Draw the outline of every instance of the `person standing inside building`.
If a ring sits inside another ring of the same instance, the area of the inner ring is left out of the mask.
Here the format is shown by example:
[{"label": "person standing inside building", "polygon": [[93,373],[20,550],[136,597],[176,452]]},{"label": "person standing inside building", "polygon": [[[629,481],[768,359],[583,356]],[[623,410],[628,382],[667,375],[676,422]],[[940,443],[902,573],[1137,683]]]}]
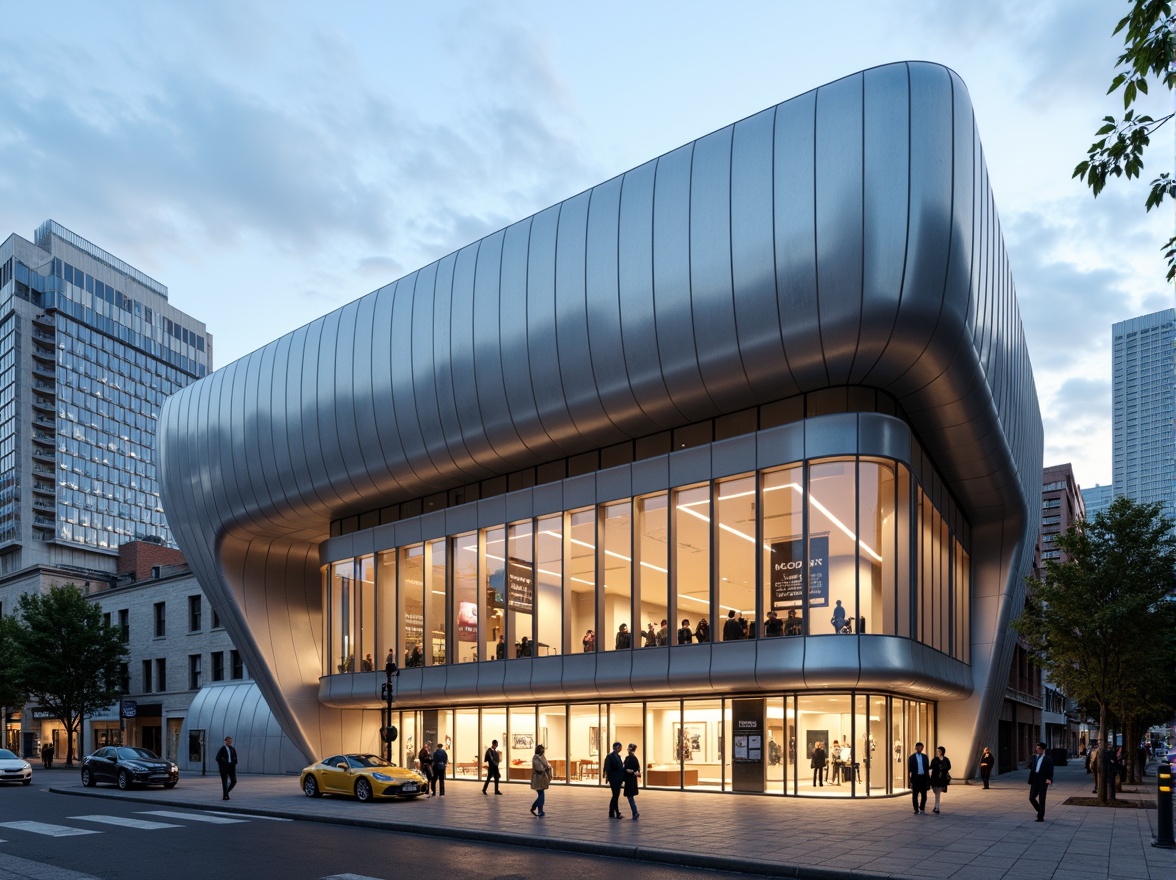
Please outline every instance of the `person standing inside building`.
[{"label": "person standing inside building", "polygon": [[984,789],[989,789],[992,769],[995,763],[995,759],[988,747],[984,747],[983,752],[979,763],[981,776]]},{"label": "person standing inside building", "polygon": [[814,787],[819,786],[823,787],[823,780],[827,756],[822,742],[817,742],[814,747],[810,761],[810,765],[814,772],[813,783]]},{"label": "person standing inside building", "polygon": [[710,628],[708,622],[704,616],[699,622],[695,630],[695,638],[698,643],[708,643],[710,640]]},{"label": "person standing inside building", "polygon": [[931,760],[930,767],[931,784],[934,795],[934,804],[933,813],[940,814],[940,802],[941,794],[945,792],[950,782],[950,776],[951,762],[946,756],[945,748],[941,746],[936,749],[936,757]]},{"label": "person standing inside building", "polygon": [[626,774],[623,760],[620,753],[622,746],[620,742],[615,742],[612,747],[612,751],[605,759],[602,769],[604,775],[611,789],[611,797],[609,807],[609,818],[622,819],[619,808],[619,799]]},{"label": "person standing inside building", "polygon": [[238,761],[238,755],[236,750],[233,746],[231,737],[226,735],[223,745],[218,751],[215,757],[222,783],[223,800],[230,800],[229,792],[237,785],[236,772]]},{"label": "person standing inside building", "polygon": [[777,637],[784,635],[784,622],[778,617],[778,613],[774,610],[771,610],[765,623],[764,633],[768,637]]},{"label": "person standing inside building", "polygon": [[1046,746],[1044,742],[1039,742],[1035,748],[1036,755],[1030,762],[1030,771],[1028,781],[1030,790],[1029,799],[1037,814],[1036,822],[1044,822],[1046,799],[1049,787],[1052,783],[1054,767],[1051,757],[1046,752]]},{"label": "person standing inside building", "polygon": [[498,742],[495,738],[485,753],[484,758],[484,762],[487,768],[487,775],[483,786],[482,793],[487,795],[487,789],[491,781],[493,781],[496,795],[501,795],[500,786],[500,768],[501,754],[498,750]]},{"label": "person standing inside building", "polygon": [[841,600],[836,600],[836,604],[831,621],[832,626],[835,633],[849,632],[846,628],[846,611],[842,604]]},{"label": "person standing inside building", "polygon": [[619,627],[615,639],[615,648],[618,650],[626,650],[630,648],[631,644],[631,637],[626,624],[622,623]]},{"label": "person standing inside building", "polygon": [[588,629],[582,641],[583,649],[583,653],[591,653],[595,652],[595,635],[593,629]]},{"label": "person standing inside building", "polygon": [[432,784],[432,793],[439,796],[445,796],[445,780],[449,759],[448,753],[443,744],[439,742],[432,755],[433,775]]},{"label": "person standing inside building", "polygon": [[628,754],[623,763],[625,774],[623,791],[631,809],[632,820],[637,820],[640,816],[636,806],[635,798],[639,793],[639,782],[641,774],[641,764],[636,755],[637,745],[630,742],[628,746]]},{"label": "person standing inside building", "polygon": [[740,621],[736,619],[736,613],[734,609],[731,609],[725,622],[723,628],[723,642],[744,639],[744,631]]},{"label": "person standing inside building", "polygon": [[690,625],[689,619],[683,619],[682,624],[677,633],[677,644],[691,644],[693,635]]},{"label": "person standing inside building", "polygon": [[927,799],[927,793],[930,787],[930,764],[928,756],[923,751],[925,745],[921,742],[917,742],[915,746],[915,752],[908,757],[908,785],[911,791],[914,810],[914,814],[925,814],[925,806]]}]

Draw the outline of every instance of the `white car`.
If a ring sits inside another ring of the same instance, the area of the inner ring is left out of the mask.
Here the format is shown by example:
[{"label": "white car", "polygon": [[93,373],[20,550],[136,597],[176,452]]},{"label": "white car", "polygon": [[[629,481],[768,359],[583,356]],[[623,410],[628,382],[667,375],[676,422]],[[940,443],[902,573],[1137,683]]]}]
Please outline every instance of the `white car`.
[{"label": "white car", "polygon": [[32,778],[32,769],[29,762],[19,757],[13,752],[7,749],[0,749],[0,782],[20,782],[24,785],[30,785]]}]

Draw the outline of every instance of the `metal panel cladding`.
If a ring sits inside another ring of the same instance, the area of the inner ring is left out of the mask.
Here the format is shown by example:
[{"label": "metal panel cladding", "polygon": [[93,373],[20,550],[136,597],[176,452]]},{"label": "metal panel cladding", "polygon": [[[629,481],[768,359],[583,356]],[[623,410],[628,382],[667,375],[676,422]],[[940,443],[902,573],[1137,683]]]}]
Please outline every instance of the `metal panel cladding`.
[{"label": "metal panel cladding", "polygon": [[857,73],[730,125],[472,244],[250,354],[168,399],[160,419],[162,493],[170,525],[288,734],[309,754],[338,747],[354,734],[350,718],[317,700],[323,613],[317,553],[332,520],[807,391],[849,384],[882,389],[899,398],[922,445],[969,516],[994,614],[974,627],[974,656],[997,658],[973,662],[981,728],[995,723],[1007,621],[1020,605],[1019,578],[1027,569],[1042,454],[1042,424],[1012,283],[967,91],[955,73],[937,65],[909,61]]}]

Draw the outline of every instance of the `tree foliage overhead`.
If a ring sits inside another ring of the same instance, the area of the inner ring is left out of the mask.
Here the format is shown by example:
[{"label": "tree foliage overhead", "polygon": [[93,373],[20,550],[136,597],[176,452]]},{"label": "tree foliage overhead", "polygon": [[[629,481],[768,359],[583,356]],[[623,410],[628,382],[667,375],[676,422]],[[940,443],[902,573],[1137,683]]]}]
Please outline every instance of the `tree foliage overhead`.
[{"label": "tree foliage overhead", "polygon": [[1176,544],[1171,520],[1161,514],[1161,504],[1139,504],[1121,496],[1091,521],[1078,521],[1057,538],[1056,545],[1065,561],[1045,560],[1045,579],[1029,579],[1025,611],[1015,624],[1053,683],[1079,704],[1099,707],[1101,736],[1106,737],[1108,711],[1125,720],[1168,716],[1176,707],[1176,697],[1170,672],[1176,665],[1176,602],[1172,598],[1173,574],[1176,569]]},{"label": "tree foliage overhead", "polygon": [[[1123,34],[1125,50],[1118,58],[1108,94],[1122,90],[1124,115],[1121,119],[1109,115],[1105,117],[1085,160],[1078,164],[1072,175],[1085,181],[1095,197],[1104,189],[1110,177],[1138,178],[1144,166],[1143,156],[1152,136],[1175,115],[1170,113],[1157,119],[1145,114],[1137,115],[1134,106],[1139,96],[1148,94],[1150,82],[1172,91],[1176,86],[1176,21],[1168,0],[1131,0],[1131,12],[1118,23],[1113,34]],[[1168,170],[1152,180],[1146,203],[1147,212],[1160,206],[1169,198],[1176,199],[1176,181]],[[1176,235],[1163,245],[1168,268],[1167,278],[1170,282],[1176,275]]]},{"label": "tree foliage overhead", "polygon": [[19,621],[14,630],[17,649],[16,676],[31,701],[60,720],[68,734],[67,765],[73,760],[73,734],[87,715],[116,701],[120,696],[120,666],[127,653],[118,629],[105,622],[100,609],[86,600],[82,592],[73,584],[52,587],[45,593],[23,594],[18,601]]}]

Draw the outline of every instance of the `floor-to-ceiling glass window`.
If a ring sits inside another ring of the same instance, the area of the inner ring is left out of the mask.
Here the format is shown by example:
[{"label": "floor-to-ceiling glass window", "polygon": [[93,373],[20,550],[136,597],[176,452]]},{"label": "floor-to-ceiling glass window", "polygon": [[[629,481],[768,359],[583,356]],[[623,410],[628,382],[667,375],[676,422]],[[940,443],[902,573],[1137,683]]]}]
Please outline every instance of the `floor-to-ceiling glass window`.
[{"label": "floor-to-ceiling glass window", "polygon": [[912,559],[917,559],[917,555],[912,546],[912,484],[910,472],[907,467],[899,465],[896,472],[896,520],[897,524],[896,541],[896,552],[897,573],[896,582],[897,594],[895,611],[896,615],[894,635],[910,638],[912,634],[912,605],[913,577]]},{"label": "floor-to-ceiling glass window", "polygon": [[852,748],[852,703],[849,694],[799,694],[797,705],[798,744],[801,756],[798,790],[799,794],[850,795],[851,787],[845,784],[845,774],[841,755],[842,743],[849,739]]},{"label": "floor-to-ceiling glass window", "polygon": [[637,754],[644,767],[646,763],[644,742],[644,715],[642,702],[635,702],[613,703],[609,705],[609,721],[607,742],[602,744],[604,755],[611,751],[611,744],[619,741],[622,745],[622,758],[628,754],[627,750],[628,744],[636,744]]},{"label": "floor-to-ceiling glass window", "polygon": [[722,701],[718,699],[684,700],[681,723],[671,730],[676,751],[681,757],[684,787],[717,790],[721,789],[723,778],[723,745],[724,741]]},{"label": "floor-to-ceiling glass window", "polygon": [[848,634],[856,632],[857,543],[856,464],[853,459],[822,460],[809,466],[809,504],[808,521],[810,554],[809,575],[809,635]]},{"label": "floor-to-ceiling glass window", "polygon": [[608,635],[605,647],[611,649],[641,646],[637,625],[632,615],[632,563],[631,502],[623,501],[602,506],[602,547],[598,557],[601,573],[601,612],[602,628]]},{"label": "floor-to-ceiling glass window", "polygon": [[959,634],[956,645],[955,657],[965,663],[970,663],[971,656],[970,627],[971,592],[971,579],[970,556],[957,541],[955,549],[957,563],[956,602],[956,622],[959,629]]},{"label": "floor-to-ceiling glass window", "polygon": [[864,459],[859,462],[859,501],[858,518],[859,584],[857,633],[894,634],[896,612],[895,481],[893,463]]},{"label": "floor-to-ceiling glass window", "polygon": [[355,567],[353,558],[333,563],[331,567],[330,599],[329,603],[331,624],[330,653],[332,660],[330,671],[334,673],[354,672],[354,646],[352,642],[354,619],[355,589],[354,581]]},{"label": "floor-to-ceiling glass window", "polygon": [[757,618],[756,601],[756,492],[754,475],[747,475],[718,482],[715,491],[716,505],[713,535],[715,550],[715,583],[718,610],[726,620],[733,610],[745,638],[763,634]]},{"label": "floor-to-ceiling glass window", "polygon": [[426,624],[429,632],[427,662],[431,665],[443,665],[448,662],[447,617],[447,573],[448,565],[446,539],[439,539],[428,543],[428,567],[429,575],[426,594],[427,606]]},{"label": "floor-to-ceiling glass window", "polygon": [[587,784],[600,785],[602,748],[607,752],[608,746],[604,744],[606,716],[599,704],[569,706],[568,725],[569,748],[568,755],[570,780]]},{"label": "floor-to-ceiling glass window", "polygon": [[362,556],[358,561],[358,607],[356,656],[361,659],[357,664],[357,670],[369,672],[377,668],[383,669],[384,656],[376,657],[376,626],[377,612],[374,556]]},{"label": "floor-to-ceiling glass window", "polygon": [[562,703],[557,705],[539,705],[538,710],[538,742],[545,746],[545,755],[552,766],[554,781],[568,782],[569,767],[567,709]]},{"label": "floor-to-ceiling glass window", "polygon": [[479,714],[477,709],[459,709],[454,711],[453,730],[453,747],[450,751],[450,759],[453,765],[453,776],[460,778],[481,778],[482,756],[489,745],[488,741],[483,746],[479,734]]},{"label": "floor-to-ceiling glass window", "polygon": [[[636,598],[635,607],[639,609],[635,619],[639,624],[654,625],[654,645],[668,645],[674,640],[677,627],[669,622],[667,601],[668,589],[668,500],[666,492],[636,499],[635,551],[633,564]],[[648,644],[648,639],[643,637],[642,644]]]},{"label": "floor-to-ceiling glass window", "polygon": [[[717,641],[719,634],[714,631],[710,607],[711,583],[711,542],[710,485],[699,485],[675,490],[671,494],[673,501],[671,516],[673,590],[676,610],[675,615],[679,628],[686,626],[693,628],[695,642]],[[713,621],[721,628],[721,621]]]},{"label": "floor-to-ceiling glass window", "polygon": [[[533,627],[534,603],[534,534],[532,521],[527,520],[508,525],[507,597],[508,623],[508,657],[530,657],[535,655]],[[513,637],[513,649],[510,643]]]},{"label": "floor-to-ceiling glass window", "polygon": [[475,662],[479,657],[478,622],[477,533],[457,535],[453,540],[453,602],[452,613],[454,622],[453,661],[457,663]]},{"label": "floor-to-ceiling glass window", "polygon": [[563,590],[563,516],[558,514],[540,518],[538,522],[536,545],[536,631],[537,635],[536,656],[547,656],[564,653]]},{"label": "floor-to-ceiling glass window", "polygon": [[569,512],[567,517],[569,534],[566,543],[566,557],[568,561],[568,611],[570,618],[570,650],[588,652],[604,649],[612,634],[597,631],[596,614],[596,519],[594,507]]},{"label": "floor-to-ceiling glass window", "polygon": [[400,548],[399,555],[399,589],[401,633],[400,641],[404,651],[404,667],[411,668],[423,666],[425,653],[424,616],[424,544],[417,544]]},{"label": "floor-to-ceiling glass window", "polygon": [[787,759],[788,723],[784,698],[778,696],[765,699],[765,721],[766,727],[764,753],[765,779],[765,792],[781,795],[786,792],[789,779],[789,764]]},{"label": "floor-to-ceiling glass window", "polygon": [[398,740],[399,754],[398,763],[402,766],[410,768],[419,769],[417,757],[420,747],[417,735],[416,713],[403,711],[400,715],[399,736]]},{"label": "floor-to-ceiling glass window", "polygon": [[535,719],[535,705],[508,708],[509,720],[507,733],[508,739],[505,755],[507,770],[503,775],[513,781],[530,781],[532,772],[532,759],[534,755],[537,733]]},{"label": "floor-to-ceiling glass window", "polygon": [[[505,708],[493,707],[483,709],[481,715],[481,734],[479,754],[479,760],[487,749],[491,748],[494,740],[498,741],[498,749],[501,754],[500,771],[502,782],[508,781],[507,741],[507,717]],[[481,770],[485,774],[485,767]]]},{"label": "floor-to-ceiling glass window", "polygon": [[676,736],[681,730],[681,705],[679,701],[651,702],[645,705],[645,751],[642,757],[645,768],[644,785],[651,787],[664,787],[679,788],[682,783],[681,765],[682,761],[681,749],[676,748]]},{"label": "floor-to-ceiling glass window", "polygon": [[484,657],[489,660],[504,659],[514,654],[506,648],[506,544],[505,527],[500,526],[484,530],[484,564],[482,569],[485,587],[486,620],[482,632],[485,648]]},{"label": "floor-to-ceiling glass window", "polygon": [[397,554],[394,550],[385,550],[377,554],[377,583],[378,643],[377,668],[383,668],[388,652],[392,653],[394,661],[399,665],[403,663],[403,654],[397,649],[398,627],[396,562]]},{"label": "floor-to-ceiling glass window", "polygon": [[801,465],[791,465],[762,473],[763,580],[764,584],[763,607],[769,611],[775,611],[784,624],[782,633],[786,636],[800,636],[803,632],[804,597],[807,583],[803,515],[803,477]]}]

